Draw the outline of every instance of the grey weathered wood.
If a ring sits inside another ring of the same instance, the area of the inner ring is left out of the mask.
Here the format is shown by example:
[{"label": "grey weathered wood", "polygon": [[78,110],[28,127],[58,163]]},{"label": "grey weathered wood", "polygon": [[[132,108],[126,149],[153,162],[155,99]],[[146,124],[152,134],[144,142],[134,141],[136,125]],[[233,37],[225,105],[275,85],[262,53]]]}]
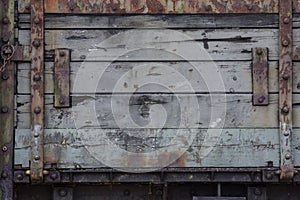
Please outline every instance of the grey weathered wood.
[{"label": "grey weathered wood", "polygon": [[[73,108],[65,109],[55,109],[53,106],[53,95],[45,95],[45,124],[46,128],[75,128],[74,119],[77,119],[79,112],[83,113],[83,120],[79,122],[78,126],[95,127],[99,120],[101,128],[119,128],[115,121],[116,117],[128,117],[127,115],[123,115],[127,109],[130,109],[131,116],[138,124],[149,123],[149,119],[143,117],[142,107],[145,97],[151,100],[147,100],[150,108],[155,110],[161,108],[166,110],[169,117],[165,128],[179,128],[181,110],[184,109],[191,115],[186,118],[188,127],[200,127],[205,128],[209,126],[210,116],[210,112],[212,108],[216,111],[220,111],[226,108],[226,116],[225,121],[221,116],[219,122],[225,122],[224,127],[230,128],[243,127],[255,128],[262,127],[267,128],[269,127],[278,128],[278,94],[270,94],[270,104],[264,107],[252,106],[252,94],[229,94],[225,97],[221,94],[213,94],[212,99],[217,102],[212,105],[210,104],[211,96],[207,94],[197,95],[198,100],[201,113],[200,120],[194,118],[198,111],[191,102],[195,99],[195,95],[181,94],[176,95],[168,94],[158,94],[118,95],[114,95],[114,99],[118,99],[120,101],[115,105],[114,109],[119,108],[122,113],[116,116],[112,115],[111,95],[96,95],[96,102],[93,97],[88,96],[72,96],[72,104]],[[17,128],[30,128],[30,95],[17,95]],[[298,106],[300,102],[300,95],[294,94],[294,127],[300,127],[300,107]],[[97,119],[94,119],[91,114],[94,109],[93,103],[95,103]],[[131,102],[129,107],[128,98],[131,97]],[[155,114],[152,113],[155,120]]]},{"label": "grey weathered wood", "polygon": [[[123,60],[129,61],[136,60],[192,60],[196,61],[209,60],[251,60],[251,48],[258,47],[268,47],[270,60],[278,60],[278,29],[215,29],[211,30],[207,29],[192,29],[180,30],[170,33],[171,29],[167,31],[159,29],[151,30],[130,30],[130,33],[125,30],[96,30],[82,29],[80,30],[49,30],[45,31],[46,51],[57,48],[68,48],[72,49],[72,54],[71,58],[73,61],[84,60],[98,60],[102,61]],[[20,30],[19,35],[20,44],[29,45],[30,30]],[[200,50],[195,49],[195,45],[204,52],[208,52],[211,58],[205,54],[197,52]],[[295,30],[295,37],[300,34]],[[296,39],[295,46],[299,45]],[[177,34],[181,36],[173,36]],[[183,53],[187,53],[182,57]]]},{"label": "grey weathered wood", "polygon": [[[119,28],[230,28],[234,27],[253,28],[259,27],[264,28],[269,27],[278,28],[278,16],[274,14],[248,14],[247,16],[238,14],[232,15],[224,15],[221,14],[217,15],[103,15],[101,16],[97,15],[89,16],[91,15],[63,16],[53,15],[45,17],[45,29],[79,29],[86,28],[97,29],[104,28],[102,29]],[[30,16],[27,14],[19,14],[19,27],[22,29],[30,29]]]},{"label": "grey weathered wood", "polygon": [[[146,64],[149,66],[165,66],[184,76],[191,85],[196,93],[209,92],[207,86],[203,83],[203,79],[200,75],[201,73],[197,72],[190,63],[186,62],[118,62],[110,64],[104,72],[96,92],[98,93],[112,93],[115,85],[121,77],[123,75],[131,70],[140,66],[145,66]],[[225,90],[213,91],[216,92],[247,93],[252,93],[251,68],[251,61],[245,62],[217,62],[215,63],[221,75],[225,86]],[[18,94],[30,94],[30,69],[28,63],[20,63],[18,66],[18,81],[17,90]],[[278,69],[277,62],[269,62],[269,84],[270,92],[278,92]],[[45,93],[49,94],[53,94],[53,89],[54,85],[53,78],[53,70],[54,62],[47,62],[45,65]],[[71,83],[71,92],[73,92],[73,86],[78,71],[80,67],[83,67],[84,63],[78,62],[71,62],[71,72],[70,77]],[[295,63],[294,72],[295,72],[294,83],[294,92],[300,92],[300,88],[297,88],[297,83],[300,82],[298,76],[300,68],[300,63]],[[163,90],[158,87],[153,87],[147,88],[143,87],[136,91],[137,93],[150,92],[162,92]],[[168,70],[163,73],[161,71],[155,75],[161,79],[171,78]],[[129,78],[133,80],[142,80],[147,78],[147,73],[139,77],[130,76]],[[102,63],[95,63],[95,71],[99,71],[105,69]],[[208,66],[206,62],[200,63],[195,64],[200,67],[198,70],[205,70]],[[94,92],[93,88],[86,87],[81,93],[90,93]],[[127,87],[133,87],[133,85],[128,82],[126,82]],[[173,77],[176,78],[178,74],[174,74]],[[190,93],[190,90],[185,91]]]},{"label": "grey weathered wood", "polygon": [[[205,142],[206,130],[194,129],[196,136],[191,146],[179,160],[171,165],[173,167],[266,167],[268,161],[273,162],[274,167],[279,167],[279,134],[277,129],[223,129],[221,135],[209,145]],[[92,168],[105,167],[102,163],[94,157],[97,153],[110,154],[114,156],[111,152],[99,151],[101,152],[94,152],[95,149],[91,149],[88,144],[92,144],[98,151],[105,147],[105,144],[108,144],[99,131],[95,129],[76,130],[72,129],[45,129],[45,156],[46,166],[49,167],[51,163],[57,163],[57,168],[75,168],[79,166],[83,168]],[[15,160],[15,164],[24,167],[28,167],[30,143],[30,129],[16,129]],[[129,151],[135,152],[137,145],[141,145],[134,136],[138,137],[141,130],[103,130],[103,133],[109,135],[112,140],[118,137],[121,140],[114,140],[119,145],[125,145]],[[163,130],[153,130],[156,135],[150,139],[156,138],[159,142],[161,148],[174,143],[174,139],[176,130],[165,129]],[[300,131],[295,128],[294,135],[295,166],[300,166],[300,161],[299,150],[298,146],[299,142]],[[206,155],[205,150],[211,145],[214,147],[210,153]],[[132,135],[125,142],[123,135]],[[125,166],[129,163],[122,163],[121,167]],[[148,141],[146,136],[142,141]]]}]

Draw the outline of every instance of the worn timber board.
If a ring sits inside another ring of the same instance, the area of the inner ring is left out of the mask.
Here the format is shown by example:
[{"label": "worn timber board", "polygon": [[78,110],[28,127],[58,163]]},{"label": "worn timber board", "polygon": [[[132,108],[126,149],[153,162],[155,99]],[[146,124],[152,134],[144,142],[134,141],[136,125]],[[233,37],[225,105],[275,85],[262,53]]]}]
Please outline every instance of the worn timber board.
[{"label": "worn timber board", "polygon": [[[202,155],[204,146],[203,143],[206,130],[194,129],[196,136],[194,141],[188,151],[176,162],[169,166],[172,167],[233,167],[267,167],[268,161],[273,162],[274,167],[279,167],[279,133],[277,129],[224,129],[218,141],[210,153],[206,156]],[[89,144],[100,149],[105,146],[106,142],[103,138],[100,131],[96,129],[81,129],[77,130],[71,129],[45,129],[45,162],[48,167],[53,163],[57,163],[57,168],[75,168],[79,166],[83,168],[97,168],[105,166],[94,157],[98,152],[93,156],[92,151],[88,151],[85,144]],[[16,129],[15,160],[15,164],[24,167],[28,167],[30,143],[30,134],[29,129]],[[176,135],[176,130],[169,129],[159,130],[154,129],[155,135],[160,142],[161,148],[168,143],[170,139]],[[299,151],[300,135],[299,129],[295,129],[293,138],[294,142],[295,160],[295,165],[299,167],[300,163]],[[141,130],[132,130],[104,129],[102,133],[110,135],[130,134],[131,136],[138,135]],[[126,144],[128,149],[134,151],[139,143],[133,139],[126,141],[122,137],[121,140],[116,140],[120,146]],[[147,138],[142,138],[147,142]]]}]

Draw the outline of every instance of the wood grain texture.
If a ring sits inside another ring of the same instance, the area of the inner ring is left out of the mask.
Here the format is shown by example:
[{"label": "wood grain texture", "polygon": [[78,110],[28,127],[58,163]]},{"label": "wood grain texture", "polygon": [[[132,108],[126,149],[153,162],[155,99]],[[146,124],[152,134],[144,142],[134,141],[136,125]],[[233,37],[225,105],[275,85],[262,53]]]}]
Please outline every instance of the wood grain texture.
[{"label": "wood grain texture", "polygon": [[[180,119],[178,112],[182,109],[186,108],[188,112],[191,112],[190,121],[193,122],[189,127],[208,127],[210,119],[210,112],[213,107],[217,112],[226,106],[226,116],[225,121],[221,117],[221,121],[226,123],[224,127],[229,128],[241,127],[254,128],[262,127],[266,128],[270,127],[274,128],[278,128],[278,94],[270,94],[270,104],[265,107],[252,106],[252,94],[228,94],[225,99],[223,94],[214,94],[213,99],[218,103],[210,104],[210,95],[204,94],[198,94],[197,97],[202,115],[200,116],[199,121],[195,122],[194,116],[195,112],[189,101],[194,99],[195,95],[190,95],[180,94],[175,96],[170,94],[138,94],[131,97],[132,103],[128,103],[128,95],[115,95],[114,98],[120,100],[117,106],[129,108],[131,113],[131,117],[141,124],[148,122],[143,118],[141,109],[143,105],[143,98],[148,97],[153,105],[153,109],[162,108],[168,111],[169,120],[166,124],[166,128],[178,128],[178,123]],[[73,109],[55,109],[53,106],[53,95],[45,95],[45,124],[46,128],[75,128],[74,119],[77,119],[75,114],[84,109],[86,118],[80,122],[80,126],[94,127],[98,120],[102,128],[118,128],[112,115],[111,102],[111,95],[100,95],[96,96],[96,102],[93,97],[85,96],[73,96],[72,101]],[[30,105],[30,95],[17,95],[17,128],[30,128],[30,123],[29,111]],[[294,116],[294,127],[300,127],[300,96],[295,93],[293,102]],[[90,112],[94,110],[90,107],[94,102],[96,106],[97,120],[92,118]],[[123,115],[116,115],[122,118]],[[180,98],[181,102],[177,100]],[[150,104],[150,110],[152,109]]]},{"label": "wood grain texture", "polygon": [[[145,60],[162,60],[166,61],[175,60],[187,60],[191,61],[212,60],[251,60],[251,49],[257,47],[268,47],[270,51],[269,56],[270,60],[278,60],[278,29],[218,29],[210,30],[202,29],[170,30],[154,29],[150,30],[140,29],[127,31],[125,30],[86,30],[49,30],[45,31],[45,47],[48,52],[57,48],[67,48],[72,49],[71,61],[86,60],[92,60],[107,61],[118,60],[122,61]],[[21,45],[28,45],[30,33],[28,30],[20,30],[19,35]],[[191,45],[194,47],[197,45],[197,52]],[[184,53],[189,54],[183,58]],[[294,44],[297,45],[297,40]]]},{"label": "wood grain texture", "polygon": [[[208,92],[208,88],[204,83],[203,77],[201,77],[201,71],[205,70],[209,65],[209,63],[203,62],[190,63],[186,62],[115,62],[105,68],[106,66],[102,63],[95,63],[95,71],[103,70],[104,72],[97,88],[97,93],[113,93],[115,86],[124,74],[129,74],[128,80],[133,80],[122,83],[128,88],[133,87],[135,82],[149,78],[149,73],[144,73],[137,77],[131,75],[132,70],[137,71],[146,65],[149,66],[163,66],[170,69],[165,71],[160,70],[159,73],[152,73],[153,77],[155,74],[159,79],[164,79],[172,77],[176,77],[179,73],[190,83],[196,93],[204,93]],[[247,93],[252,93],[251,67],[251,63],[249,60],[244,62],[216,62],[215,64],[221,75],[226,89],[213,92]],[[17,90],[18,94],[30,94],[30,89],[29,64],[25,63],[19,63],[17,72],[18,78]],[[54,87],[53,74],[53,62],[46,62],[45,67],[45,94],[53,94]],[[278,81],[277,83],[278,71],[277,62],[269,62],[269,83],[270,93],[278,92]],[[71,92],[74,93],[73,88],[78,71],[82,67],[84,67],[84,63],[80,62],[71,62],[70,82]],[[294,74],[294,92],[300,92],[300,87],[296,87],[300,81],[298,76],[300,67],[300,63],[295,63]],[[150,92],[162,92],[166,90],[164,89],[152,86],[153,87],[142,87],[135,91],[137,93]],[[93,93],[94,89],[86,87],[85,90],[79,91],[82,93]],[[169,71],[174,69],[175,74],[170,76]],[[190,91],[187,90],[182,92],[188,93]],[[199,66],[196,68],[193,66]],[[122,92],[120,89],[118,92]]]},{"label": "wood grain texture", "polygon": [[[170,167],[266,167],[268,161],[273,162],[274,167],[279,167],[279,132],[275,129],[224,129],[210,153],[204,156],[203,151],[206,148],[205,143],[206,130],[193,130],[196,134],[191,146],[180,159],[170,165]],[[104,167],[103,163],[93,157],[95,152],[90,152],[85,144],[89,143],[98,146],[100,150],[107,142],[96,129],[87,129],[78,131],[71,129],[46,129],[45,134],[45,164],[49,167],[53,163],[57,163],[57,168],[95,168]],[[103,130],[105,134],[109,136],[108,138],[113,139],[119,147],[122,148],[126,147],[128,151],[135,151],[141,140],[136,139],[134,136],[138,134],[141,130],[119,130],[111,129],[109,130]],[[15,164],[24,167],[28,167],[29,153],[30,144],[29,143],[29,129],[16,129],[16,136]],[[150,139],[143,138],[144,144],[150,141],[154,138],[158,140],[161,148],[175,141],[174,139],[174,130],[163,129],[165,130],[153,130],[157,136]],[[300,163],[299,150],[297,145],[293,147],[295,154],[295,163],[297,167]],[[295,144],[299,144],[299,130],[295,129],[294,138]],[[131,135],[130,139],[125,142],[123,135]],[[117,137],[122,138],[119,140],[114,140]],[[126,163],[119,164],[126,167]],[[82,134],[88,135],[88,137],[83,136]],[[111,152],[104,152],[108,154]]]}]

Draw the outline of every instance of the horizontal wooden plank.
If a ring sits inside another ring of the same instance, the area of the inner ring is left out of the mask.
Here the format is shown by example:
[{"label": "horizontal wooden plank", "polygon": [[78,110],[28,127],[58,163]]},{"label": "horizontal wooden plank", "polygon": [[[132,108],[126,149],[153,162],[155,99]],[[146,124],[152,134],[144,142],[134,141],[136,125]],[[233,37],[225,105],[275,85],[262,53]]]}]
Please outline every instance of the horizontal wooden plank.
[{"label": "horizontal wooden plank", "polygon": [[[111,93],[115,92],[120,93],[125,92],[124,87],[128,87],[128,91],[133,90],[137,93],[153,92],[155,93],[166,92],[166,87],[174,91],[178,91],[177,84],[172,84],[174,79],[187,81],[191,86],[194,92],[199,93],[215,92],[240,93],[252,93],[251,66],[250,60],[244,62],[216,62],[214,66],[210,63],[202,62],[191,63],[187,62],[114,62],[107,66],[104,62],[88,63],[95,69],[93,73],[89,73],[85,76],[81,73],[81,76],[76,73],[83,71],[83,67],[85,67],[85,63],[79,62],[72,62],[70,75],[71,83],[71,92],[74,93],[73,88],[76,77],[84,77],[86,81],[92,82],[96,77],[97,93]],[[17,90],[17,94],[30,94],[30,63],[19,63],[17,70],[18,79]],[[211,71],[219,72],[225,87],[218,90],[211,91],[210,92],[202,76]],[[278,92],[278,69],[277,62],[269,62],[269,84],[270,92]],[[45,65],[45,94],[53,94],[54,81],[53,80],[53,62],[47,62]],[[294,72],[294,92],[300,92],[300,88],[296,87],[300,81],[298,76],[300,68],[300,63],[295,63]],[[91,87],[85,87],[81,90],[75,90],[79,93],[94,93],[95,89]],[[191,89],[188,88],[179,90],[182,93],[190,93]],[[146,83],[151,83],[146,87],[137,87],[141,82]],[[122,80],[122,76],[127,75],[120,88],[118,81]],[[165,87],[157,87],[158,82],[161,84],[166,83]],[[99,76],[94,76],[95,73],[101,75],[102,78],[98,81]],[[153,79],[150,75],[151,75],[160,79]],[[134,76],[136,70],[139,76]],[[215,67],[215,69],[209,69],[210,66]],[[152,69],[150,74],[147,69]]]},{"label": "horizontal wooden plank", "polygon": [[[130,157],[131,154],[118,154],[124,148],[126,152],[137,153],[150,153],[156,150],[167,149],[173,145],[181,144],[177,131],[168,129],[158,130],[125,130],[105,129],[101,131],[96,129],[45,129],[45,157],[44,159],[46,167],[51,167],[51,163],[56,164],[56,168],[100,168],[112,163],[107,163],[104,157],[98,155],[105,154],[120,163],[113,166],[118,168],[123,167],[132,167],[131,164],[135,163],[138,167],[141,163],[144,168],[151,167],[149,156],[139,157],[135,154],[135,158]],[[266,167],[268,162],[272,162],[274,167],[279,167],[279,131],[276,129],[226,129],[220,130],[216,129],[209,132],[206,130],[195,129],[191,130],[182,130],[182,133],[193,134],[193,138],[190,144],[182,145],[182,149],[188,150],[179,158],[180,154],[174,150],[169,150],[170,154],[157,154],[157,160],[165,159],[168,160],[172,156],[180,159],[166,166],[173,167]],[[30,129],[17,129],[15,140],[15,165],[22,167],[28,167],[30,152]],[[295,165],[299,167],[300,161],[299,147],[300,130],[294,129],[294,137]],[[117,145],[115,152],[106,151],[108,145]],[[145,137],[141,138],[141,133],[145,133]]]},{"label": "horizontal wooden plank", "polygon": [[[133,127],[137,124],[140,126],[150,126],[156,128],[161,127],[163,123],[165,128],[171,128],[198,127],[203,128],[219,126],[224,122],[224,127],[229,128],[246,128],[261,127],[266,128],[270,127],[274,128],[278,128],[278,94],[270,94],[270,104],[267,106],[252,106],[252,94],[227,94],[226,97],[222,94],[200,94],[196,95],[180,94],[176,95],[170,94],[159,94],[109,95],[102,94],[95,97],[91,96],[72,96],[72,108],[66,109],[55,109],[53,106],[53,95],[45,95],[45,128],[75,128],[75,122],[78,127],[95,127],[108,128]],[[17,128],[30,128],[30,95],[20,95],[16,97],[17,99]],[[294,119],[293,127],[300,127],[300,95],[295,94],[293,111]],[[223,111],[227,112],[225,117],[217,116]],[[216,118],[214,116],[211,122],[211,114],[215,114]],[[195,102],[195,97],[199,102]],[[197,113],[198,107],[200,111]]]},{"label": "horizontal wooden plank", "polygon": [[[81,60],[118,61],[147,60],[186,60],[191,61],[216,60],[251,60],[251,49],[257,47],[269,47],[269,60],[278,60],[278,29],[216,29],[212,30],[202,29],[171,30],[161,29],[135,29],[133,30],[49,30],[45,31],[45,47],[48,52],[57,48],[68,48],[72,49],[72,53],[71,60],[76,61]],[[22,45],[30,45],[30,30],[19,30],[19,40]],[[295,39],[295,47],[299,44],[298,36],[300,33],[297,28],[294,32]]]},{"label": "horizontal wooden plank", "polygon": [[[92,15],[94,16],[86,15],[62,15],[45,15],[45,29],[99,29],[146,28],[171,28],[175,29],[192,28],[234,28],[232,27],[241,28],[278,28],[278,15],[272,14],[248,14],[247,16],[240,14],[234,15]],[[18,27],[22,29],[30,29],[30,14],[20,14],[19,16]],[[299,17],[294,17],[294,27],[299,27],[298,20]]]},{"label": "horizontal wooden plank", "polygon": [[[75,0],[70,1],[68,0],[45,0],[45,13],[59,13],[94,14],[118,14],[148,13],[150,14],[167,13],[171,14],[176,13],[180,14],[189,13],[193,14],[198,13],[278,13],[278,0],[258,0],[254,3],[246,0],[233,0],[229,1],[217,0],[218,1],[210,0],[188,0],[190,1],[178,0],[175,1],[171,0],[142,0],[136,1],[132,0],[128,1],[124,0],[120,0],[117,2],[98,0],[91,1]],[[18,0],[19,12],[29,12],[28,3],[29,5],[30,0]]]}]

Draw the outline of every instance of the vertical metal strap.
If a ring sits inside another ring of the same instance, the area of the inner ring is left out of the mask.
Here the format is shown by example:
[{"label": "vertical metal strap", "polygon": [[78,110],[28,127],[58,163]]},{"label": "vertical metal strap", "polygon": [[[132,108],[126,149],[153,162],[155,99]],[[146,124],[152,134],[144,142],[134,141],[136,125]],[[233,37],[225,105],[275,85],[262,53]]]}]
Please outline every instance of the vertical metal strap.
[{"label": "vertical metal strap", "polygon": [[31,181],[34,183],[39,183],[43,181],[43,163],[44,151],[43,147],[44,117],[44,0],[31,0],[31,45],[32,49],[31,56],[31,96],[32,94],[31,111],[32,122],[31,129],[31,162],[30,167]]},{"label": "vertical metal strap", "polygon": [[279,109],[280,131],[280,135],[281,165],[281,169],[280,178],[284,180],[288,180],[293,178],[294,174],[294,169],[292,149],[292,68],[293,66],[292,59],[292,0],[279,0],[279,29],[280,33],[279,44],[280,49],[279,66]]},{"label": "vertical metal strap", "polygon": [[[2,199],[9,200],[13,200],[13,161],[14,131],[13,126],[14,128],[14,79],[15,79],[14,75],[15,63],[8,61],[3,70],[4,70],[1,74],[1,124],[0,145],[1,149],[0,152],[0,170],[1,176],[0,183],[1,181],[0,198]],[[0,27],[2,31],[1,36],[1,43],[7,45],[7,47],[14,44],[14,17],[15,1],[3,0],[0,2],[2,8],[1,13],[2,11],[1,25]],[[3,64],[4,60],[1,60],[1,67]],[[7,54],[14,54],[11,51]],[[4,53],[8,50],[7,48]]]}]

